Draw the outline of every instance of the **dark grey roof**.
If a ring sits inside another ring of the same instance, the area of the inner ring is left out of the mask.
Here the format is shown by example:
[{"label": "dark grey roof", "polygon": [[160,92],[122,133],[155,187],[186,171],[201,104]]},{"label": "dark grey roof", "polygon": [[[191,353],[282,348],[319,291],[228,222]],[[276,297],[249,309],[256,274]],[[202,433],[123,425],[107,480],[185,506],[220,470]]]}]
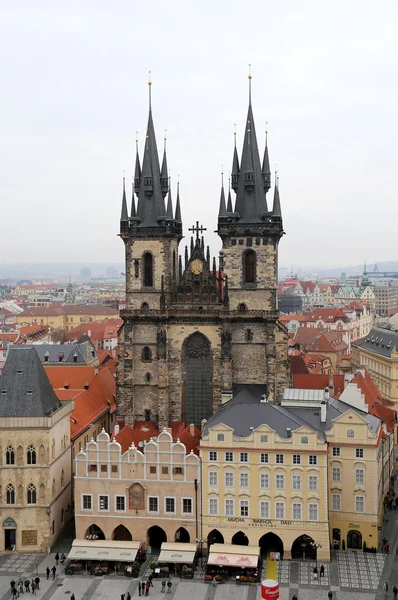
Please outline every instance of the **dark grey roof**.
[{"label": "dark grey roof", "polygon": [[62,406],[51,386],[34,346],[11,347],[7,354],[7,359],[0,378],[0,417],[34,417],[49,416]]},{"label": "dark grey roof", "polygon": [[166,219],[168,220],[172,220],[174,219],[173,214],[172,196],[171,191],[171,185],[169,186],[168,197],[167,208],[166,215]]},{"label": "dark grey roof", "polygon": [[366,337],[355,343],[360,347],[372,353],[387,357],[391,357],[392,350],[398,350],[398,332],[390,330],[374,327]]},{"label": "dark grey roof", "polygon": [[357,409],[348,404],[336,399],[330,399],[327,408],[326,422],[322,424],[320,415],[321,411],[319,406],[309,407],[287,407],[260,401],[261,396],[265,393],[265,386],[257,385],[239,386],[232,399],[218,410],[207,422],[204,428],[204,435],[208,433],[209,428],[221,423],[233,429],[236,437],[249,437],[252,428],[257,428],[261,425],[267,425],[283,438],[288,438],[288,430],[294,431],[302,427],[309,427],[317,432],[320,439],[326,439],[325,433],[332,427],[334,419],[348,411],[352,410],[363,417],[367,421],[372,432],[376,433],[380,425],[380,419]]},{"label": "dark grey roof", "polygon": [[233,212],[232,203],[231,195],[231,191],[230,188],[228,194],[227,207],[227,211],[228,213],[232,213]]},{"label": "dark grey roof", "polygon": [[[86,340],[80,340],[79,343],[69,344],[34,344],[33,346],[27,345],[13,346],[13,348],[24,348],[33,347],[35,350],[41,362],[69,364],[73,363],[84,364],[88,361],[86,360],[87,352],[87,344],[91,343]],[[62,361],[59,360],[61,354],[63,354]]]},{"label": "dark grey roof", "polygon": [[225,198],[224,188],[222,185],[221,191],[219,209],[219,216],[226,216],[227,212]]},{"label": "dark grey roof", "polygon": [[136,216],[135,196],[134,191],[134,185],[133,183],[132,189],[132,193],[131,208],[131,212],[130,216],[133,218],[137,217]]},{"label": "dark grey roof", "polygon": [[162,192],[160,176],[160,167],[151,107],[150,107],[148,122],[146,140],[139,189],[135,189],[138,199],[138,206],[137,211],[140,222],[140,226],[159,226],[158,219],[162,217],[164,218],[166,213],[164,199]]},{"label": "dark grey roof", "polygon": [[[263,213],[267,212],[267,205],[263,182],[262,171],[257,141],[252,107],[250,102],[247,117],[245,135],[243,145],[241,164],[238,182],[235,210],[240,216],[240,221],[249,222],[259,222]],[[245,182],[245,175],[252,172],[253,176],[254,185],[252,190],[247,189]]]}]

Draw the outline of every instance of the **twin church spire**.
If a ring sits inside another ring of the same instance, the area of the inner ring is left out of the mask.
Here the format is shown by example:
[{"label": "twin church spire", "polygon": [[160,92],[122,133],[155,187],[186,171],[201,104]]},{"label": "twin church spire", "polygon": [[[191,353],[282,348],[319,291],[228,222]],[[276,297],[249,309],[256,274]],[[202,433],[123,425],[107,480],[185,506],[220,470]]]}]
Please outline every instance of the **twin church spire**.
[{"label": "twin church spire", "polygon": [[[254,224],[268,221],[273,218],[282,219],[278,186],[276,181],[273,208],[269,210],[266,196],[271,186],[271,175],[268,148],[268,131],[266,131],[265,147],[262,164],[261,164],[251,100],[251,74],[249,74],[249,104],[242,151],[241,164],[239,160],[236,142],[236,130],[234,134],[234,146],[231,177],[232,181],[232,188],[236,194],[235,208],[232,207],[232,202],[228,204],[225,211],[222,199],[220,201],[219,222],[225,222],[226,218],[234,222]],[[222,188],[221,197],[225,194]]]},{"label": "twin church spire", "polygon": [[[176,208],[174,214],[167,163],[166,142],[165,135],[162,164],[160,165],[152,113],[151,98],[151,87],[152,83],[149,79],[149,112],[143,157],[141,166],[138,148],[138,138],[136,142],[136,154],[133,189],[130,216],[128,216],[125,183],[123,179],[121,223],[121,228],[124,232],[139,235],[144,233],[148,234],[148,230],[156,229],[158,234],[163,233],[175,233],[182,237],[182,231],[180,197],[178,188]],[[136,209],[135,195],[137,199],[137,207]],[[167,209],[165,201],[167,195]]]}]

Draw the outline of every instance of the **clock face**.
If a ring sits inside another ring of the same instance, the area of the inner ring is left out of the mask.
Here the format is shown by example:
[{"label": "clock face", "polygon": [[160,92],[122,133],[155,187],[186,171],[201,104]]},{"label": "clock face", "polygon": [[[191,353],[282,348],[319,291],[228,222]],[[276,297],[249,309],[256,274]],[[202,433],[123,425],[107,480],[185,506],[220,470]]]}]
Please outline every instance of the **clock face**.
[{"label": "clock face", "polygon": [[203,262],[199,259],[194,259],[191,264],[191,270],[193,274],[199,275],[203,270]]}]

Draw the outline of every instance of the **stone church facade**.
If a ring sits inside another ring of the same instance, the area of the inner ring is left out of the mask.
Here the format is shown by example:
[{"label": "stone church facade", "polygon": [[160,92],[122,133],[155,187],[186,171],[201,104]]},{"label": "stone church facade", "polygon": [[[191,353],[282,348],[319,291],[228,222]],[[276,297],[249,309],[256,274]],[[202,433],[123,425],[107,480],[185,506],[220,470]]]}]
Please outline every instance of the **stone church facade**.
[{"label": "stone church facade", "polygon": [[232,188],[237,196],[233,204],[230,189],[227,200],[222,186],[217,229],[223,246],[217,261],[210,258],[209,248],[205,246],[202,227],[198,223],[191,228],[190,246],[181,251],[180,243],[183,237],[180,195],[178,186],[175,211],[169,186],[166,149],[160,166],[152,115],[150,106],[146,141],[142,166],[137,152],[131,210],[127,208],[126,192],[123,188],[120,235],[125,245],[126,267],[126,308],[120,313],[125,323],[119,332],[119,359],[117,377],[117,402],[119,419],[130,425],[137,421],[156,421],[159,426],[166,426],[174,420],[199,425],[233,394],[238,385],[260,384],[271,403],[280,400],[287,381],[287,332],[278,321],[277,300],[277,284],[278,246],[283,230],[279,191],[276,182],[272,209],[268,209],[266,196],[271,186],[267,143],[261,165],[250,100],[242,153],[240,162],[235,144],[232,173]]}]

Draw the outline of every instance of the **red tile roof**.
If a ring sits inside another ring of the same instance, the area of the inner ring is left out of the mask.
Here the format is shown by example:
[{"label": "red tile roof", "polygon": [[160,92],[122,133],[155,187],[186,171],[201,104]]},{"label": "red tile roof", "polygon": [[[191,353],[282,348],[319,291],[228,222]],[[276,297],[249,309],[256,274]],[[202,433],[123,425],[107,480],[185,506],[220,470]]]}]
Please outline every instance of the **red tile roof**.
[{"label": "red tile roof", "polygon": [[306,347],[307,352],[319,352],[323,353],[328,352],[341,353],[347,350],[348,346],[343,340],[338,332],[329,332],[327,333],[322,333],[310,340]]},{"label": "red tile roof", "polygon": [[379,418],[385,422],[387,427],[387,430],[391,432],[394,428],[395,418],[395,412],[390,406],[386,406],[385,400],[366,369],[364,369],[364,376],[359,370],[351,382],[357,385],[361,392],[364,396],[365,402],[368,406],[369,413]]},{"label": "red tile roof", "polygon": [[330,322],[332,323],[342,318],[345,322],[348,318],[347,315],[339,308],[318,308],[314,309],[310,315],[308,320],[314,321],[321,320],[325,322]]},{"label": "red tile roof", "polygon": [[[154,422],[136,422],[133,427],[128,425],[121,428],[115,439],[121,446],[123,453],[134,443],[135,447],[139,447],[139,442],[144,441],[149,441],[151,437],[157,437],[160,433]],[[187,454],[192,451],[198,455],[199,440],[201,436],[201,431],[196,427],[192,425],[186,427],[184,423],[178,422],[171,422],[169,426],[171,430],[171,434],[174,441],[178,439],[185,445]]]},{"label": "red tile roof", "polygon": [[66,384],[71,389],[84,389],[85,385],[90,385],[94,379],[95,375],[95,369],[93,366],[79,365],[73,364],[66,366],[60,366],[56,364],[51,365],[43,364],[46,373],[54,390],[61,388],[65,388]]},{"label": "red tile roof", "polygon": [[322,390],[329,387],[330,380],[333,384],[333,391],[331,391],[331,395],[338,398],[344,389],[344,376],[340,375],[314,374],[295,374],[293,377],[293,387],[297,389]]},{"label": "red tile roof", "polygon": [[292,374],[308,374],[308,369],[305,361],[302,355],[290,355],[289,358],[290,366],[290,370]]},{"label": "red tile roof", "polygon": [[93,423],[97,421],[101,416],[108,413],[109,407],[103,398],[96,396],[88,391],[84,390],[79,393],[74,399],[74,409],[71,415],[71,439],[74,440]]}]

